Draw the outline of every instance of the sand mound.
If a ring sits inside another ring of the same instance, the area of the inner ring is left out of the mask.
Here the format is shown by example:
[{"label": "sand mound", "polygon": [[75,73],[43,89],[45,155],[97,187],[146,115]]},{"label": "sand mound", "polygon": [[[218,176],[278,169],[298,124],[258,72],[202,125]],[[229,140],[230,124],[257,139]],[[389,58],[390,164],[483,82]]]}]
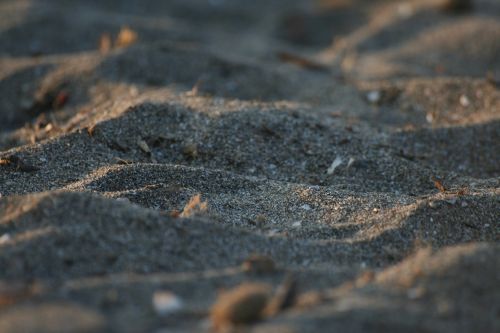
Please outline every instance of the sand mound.
[{"label": "sand mound", "polygon": [[[329,292],[331,298],[312,308],[299,309],[282,318],[256,328],[254,332],[314,332],[325,327],[332,327],[339,330],[346,330],[370,332],[377,332],[381,330],[398,331],[412,331],[417,330],[466,332],[477,329],[490,332],[497,330],[499,326],[496,316],[498,305],[495,299],[498,298],[498,273],[494,267],[499,264],[497,257],[498,245],[480,244],[447,248],[436,253],[428,249],[421,250],[398,265],[375,274],[362,274],[355,284],[349,283]],[[476,326],[469,325],[472,318],[478,321]],[[472,270],[479,274],[473,276],[466,273]],[[480,299],[482,303],[474,303]]]},{"label": "sand mound", "polygon": [[499,31],[500,26],[495,18],[479,18],[471,19],[465,18],[458,21],[429,28],[427,27],[409,42],[398,43],[394,46],[390,45],[384,50],[369,52],[361,56],[355,70],[355,74],[367,78],[392,78],[418,76],[432,76],[439,75],[485,77],[489,71],[497,74],[500,70],[497,59],[500,55],[500,46],[498,42],[500,35]]}]

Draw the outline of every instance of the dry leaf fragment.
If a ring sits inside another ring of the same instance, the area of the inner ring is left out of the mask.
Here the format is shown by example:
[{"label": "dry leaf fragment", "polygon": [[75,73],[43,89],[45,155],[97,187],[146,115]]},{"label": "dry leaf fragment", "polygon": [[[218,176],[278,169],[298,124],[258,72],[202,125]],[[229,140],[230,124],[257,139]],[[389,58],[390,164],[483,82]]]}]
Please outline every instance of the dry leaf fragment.
[{"label": "dry leaf fragment", "polygon": [[500,86],[500,80],[498,80],[495,78],[495,74],[491,71],[488,71],[486,75],[486,82],[492,86],[496,88],[496,87]]},{"label": "dry leaf fragment", "polygon": [[446,192],[446,189],[443,184],[440,180],[434,177],[432,177],[432,179],[436,188],[442,193]]},{"label": "dry leaf fragment", "polygon": [[306,58],[287,52],[279,52],[277,55],[279,59],[283,62],[292,64],[305,69],[316,71],[328,71],[328,67],[322,64],[318,63]]},{"label": "dry leaf fragment", "polygon": [[96,124],[94,124],[90,126],[86,129],[89,136],[92,137],[93,137],[95,132]]},{"label": "dry leaf fragment", "polygon": [[325,300],[325,296],[321,293],[317,291],[311,291],[300,295],[297,299],[295,303],[295,307],[304,308],[309,308],[313,306],[315,306],[321,303]]},{"label": "dry leaf fragment", "polygon": [[126,26],[125,26],[123,27],[122,27],[116,39],[115,43],[115,47],[120,48],[127,47],[133,44],[137,41],[138,37],[138,34],[133,30]]},{"label": "dry leaf fragment", "polygon": [[170,211],[169,215],[174,218],[176,218],[180,217],[181,213],[181,212],[175,209],[171,211]]},{"label": "dry leaf fragment", "polygon": [[184,156],[185,156],[188,158],[195,159],[198,155],[198,148],[196,144],[189,144],[184,147],[183,152]]},{"label": "dry leaf fragment", "polygon": [[198,194],[194,196],[193,196],[185,206],[181,214],[180,213],[180,217],[185,217],[183,218],[189,217],[205,212],[207,209],[207,202],[205,202],[201,201],[201,196],[202,195]]},{"label": "dry leaf fragment", "polygon": [[200,88],[204,82],[204,80],[200,79],[198,79],[196,83],[193,86],[191,90],[187,92],[187,95],[190,96],[197,96],[199,92]]},{"label": "dry leaf fragment", "polygon": [[52,105],[55,110],[59,109],[65,106],[69,99],[69,94],[67,91],[63,90],[62,90],[60,91],[59,91],[53,101]]},{"label": "dry leaf fragment", "polygon": [[25,162],[19,157],[15,155],[11,155],[3,158],[0,158],[0,166],[13,166],[15,169],[15,171],[28,172],[32,172],[37,171],[40,169],[38,167],[28,164]]},{"label": "dry leaf fragment", "polygon": [[260,274],[271,273],[275,271],[276,267],[274,261],[269,257],[263,255],[255,254],[246,258],[242,264],[242,268],[244,272],[251,273]]},{"label": "dry leaf fragment", "polygon": [[359,288],[364,286],[371,282],[375,279],[376,275],[374,271],[369,270],[365,270],[367,271],[362,272],[354,282],[355,286]]},{"label": "dry leaf fragment", "polygon": [[10,306],[14,304],[28,299],[38,293],[42,292],[42,287],[39,283],[35,283],[30,285],[22,283],[11,282],[9,283],[0,282],[0,308]]},{"label": "dry leaf fragment", "polygon": [[117,157],[115,157],[116,163],[120,165],[129,165],[133,163],[132,161],[124,159]]},{"label": "dry leaf fragment", "polygon": [[112,50],[112,42],[111,35],[108,33],[104,33],[100,36],[99,45],[99,51],[103,54],[105,54]]},{"label": "dry leaf fragment", "polygon": [[210,317],[215,330],[220,331],[238,325],[244,325],[258,320],[263,316],[263,311],[268,303],[272,290],[271,286],[266,284],[244,283],[237,287],[221,294],[218,298],[216,302],[212,307]]}]

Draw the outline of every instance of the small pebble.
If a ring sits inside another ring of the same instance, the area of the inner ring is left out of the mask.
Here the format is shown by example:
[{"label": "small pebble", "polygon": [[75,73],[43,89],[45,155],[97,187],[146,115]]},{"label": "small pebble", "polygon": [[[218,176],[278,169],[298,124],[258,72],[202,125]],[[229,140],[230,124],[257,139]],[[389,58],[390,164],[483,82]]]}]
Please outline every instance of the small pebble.
[{"label": "small pebble", "polygon": [[470,102],[469,98],[465,95],[461,95],[459,100],[462,107],[466,107],[470,106],[471,103]]},{"label": "small pebble", "polygon": [[305,204],[300,207],[300,208],[304,210],[308,211],[312,209],[310,205],[306,204]]},{"label": "small pebble", "polygon": [[152,303],[154,308],[158,315],[162,316],[176,312],[177,312],[183,308],[183,303],[181,299],[174,294],[170,292],[166,291],[156,291],[153,295]]},{"label": "small pebble", "polygon": [[427,113],[426,116],[426,120],[428,123],[432,123],[434,120],[434,115],[431,113]]},{"label": "small pebble", "polygon": [[380,91],[378,91],[374,90],[367,93],[366,97],[369,102],[373,104],[377,104],[380,100],[381,99],[381,95]]}]

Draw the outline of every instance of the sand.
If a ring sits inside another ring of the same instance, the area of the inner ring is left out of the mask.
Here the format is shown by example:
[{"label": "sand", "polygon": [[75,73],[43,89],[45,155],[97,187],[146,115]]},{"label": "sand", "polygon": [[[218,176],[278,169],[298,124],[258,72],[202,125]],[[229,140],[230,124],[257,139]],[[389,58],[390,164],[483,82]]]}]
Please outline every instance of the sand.
[{"label": "sand", "polygon": [[[295,297],[288,307],[271,316],[231,329],[243,332],[489,332],[500,331],[500,20],[500,3],[494,0],[474,0],[472,9],[443,7],[443,1],[336,0],[216,1],[195,0],[155,1],[31,1],[8,0],[0,2],[0,332],[210,332],[210,309],[222,292],[244,283],[264,284],[277,290],[287,278],[294,278]],[[272,259],[276,268],[249,272],[242,263],[254,253]],[[159,310],[154,296],[165,292],[181,302],[171,311]],[[122,30],[121,47],[112,46]],[[199,194],[200,204],[191,203]]]}]

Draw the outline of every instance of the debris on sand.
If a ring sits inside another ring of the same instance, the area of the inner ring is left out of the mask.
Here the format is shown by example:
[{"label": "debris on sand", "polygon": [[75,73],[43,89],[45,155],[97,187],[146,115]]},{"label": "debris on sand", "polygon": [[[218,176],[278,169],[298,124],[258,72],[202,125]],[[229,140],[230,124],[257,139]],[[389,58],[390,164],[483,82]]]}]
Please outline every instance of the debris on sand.
[{"label": "debris on sand", "polygon": [[37,171],[40,169],[37,167],[27,163],[21,159],[21,158],[16,155],[12,155],[2,158],[0,158],[0,166],[13,166],[15,171],[28,172],[32,172]]},{"label": "debris on sand", "polygon": [[123,27],[122,27],[115,41],[115,47],[118,48],[122,48],[130,46],[135,43],[138,39],[138,35],[135,31],[130,28],[126,26],[125,26]]},{"label": "debris on sand", "polygon": [[193,196],[185,206],[182,212],[179,216],[184,218],[189,217],[191,217],[197,215],[206,211],[208,206],[206,202],[201,201],[201,194],[196,194],[198,195]]},{"label": "debris on sand", "polygon": [[112,48],[112,39],[110,34],[108,33],[103,33],[100,38],[99,43],[99,50],[101,53],[102,54],[107,54]]},{"label": "debris on sand", "polygon": [[446,189],[441,180],[438,179],[434,177],[432,177],[432,181],[433,181],[435,186],[441,193],[445,193],[446,191]]},{"label": "debris on sand", "polygon": [[245,259],[242,265],[242,270],[248,273],[259,274],[263,274],[272,273],[276,271],[276,266],[274,261],[270,257],[258,254],[254,254]]},{"label": "debris on sand", "polygon": [[141,139],[137,141],[137,143],[140,149],[144,152],[148,154],[152,153],[151,152],[151,150],[149,146],[144,140]]},{"label": "debris on sand", "polygon": [[350,157],[347,164],[347,169],[350,169],[352,165],[356,162],[356,159],[352,157]]},{"label": "debris on sand", "polygon": [[291,64],[308,70],[317,71],[328,71],[328,67],[322,64],[318,63],[314,61],[301,56],[296,55],[288,52],[278,52],[277,57],[283,62]]},{"label": "debris on sand", "polygon": [[69,94],[67,91],[63,90],[62,90],[58,92],[53,101],[53,108],[56,110],[60,109],[65,106],[69,99]]},{"label": "debris on sand", "polygon": [[442,0],[440,3],[439,8],[444,11],[452,13],[461,13],[469,11],[473,9],[473,1],[471,0]]},{"label": "debris on sand", "polygon": [[183,307],[183,302],[179,297],[172,293],[168,291],[156,291],[153,295],[152,302],[155,310],[158,315],[163,316],[174,313],[180,311]]},{"label": "debris on sand", "polygon": [[332,175],[339,166],[343,163],[343,159],[339,156],[337,156],[328,169],[327,172],[328,175]]},{"label": "debris on sand", "polygon": [[[0,245],[4,244],[10,241],[11,239],[11,238],[10,234],[6,233],[1,236],[0,237]],[[0,192],[0,194],[0,199],[2,196]]]},{"label": "debris on sand", "polygon": [[470,99],[466,96],[468,95],[461,95],[459,99],[460,105],[465,108],[470,106],[471,104]]},{"label": "debris on sand", "polygon": [[88,137],[93,137],[95,133],[96,125],[98,124],[93,124],[89,126],[86,128],[87,134],[90,136]]},{"label": "debris on sand", "polygon": [[114,44],[110,33],[106,32],[102,33],[99,40],[98,47],[99,52],[103,55],[107,54],[114,48],[118,49],[121,48],[125,48],[130,46],[138,40],[138,36],[137,32],[126,26],[123,26],[116,37]]},{"label": "debris on sand", "polygon": [[217,331],[221,331],[235,326],[248,324],[256,321],[262,318],[264,314],[264,310],[271,296],[272,288],[269,284],[248,283],[244,283],[231,290],[222,293],[218,298],[216,302],[212,307],[210,315],[213,327]]},{"label": "debris on sand", "polygon": [[388,87],[381,89],[371,90],[367,92],[364,97],[370,104],[375,106],[390,105],[394,104],[398,99],[401,94],[401,90],[397,87]]},{"label": "debris on sand", "polygon": [[183,149],[183,154],[186,158],[193,159],[197,158],[198,156],[198,146],[195,144],[187,144]]},{"label": "debris on sand", "polygon": [[367,93],[366,96],[367,101],[371,103],[372,104],[379,104],[380,101],[382,96],[380,91],[374,90]]},{"label": "debris on sand", "polygon": [[21,282],[11,282],[7,283],[3,282],[0,282],[0,309],[28,299],[41,292],[43,287],[38,283],[28,284]]}]

